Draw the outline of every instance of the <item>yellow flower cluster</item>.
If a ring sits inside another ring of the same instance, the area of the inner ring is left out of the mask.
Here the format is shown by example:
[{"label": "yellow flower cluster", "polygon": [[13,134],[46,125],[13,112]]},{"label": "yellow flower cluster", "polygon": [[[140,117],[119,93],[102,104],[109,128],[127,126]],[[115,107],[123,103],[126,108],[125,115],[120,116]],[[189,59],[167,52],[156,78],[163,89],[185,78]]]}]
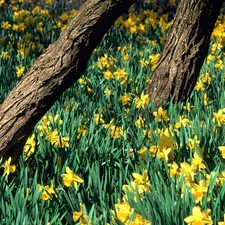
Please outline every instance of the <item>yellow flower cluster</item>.
[{"label": "yellow flower cluster", "polygon": [[163,128],[162,130],[158,129],[159,130],[154,132],[159,135],[159,139],[158,140],[157,145],[153,145],[148,149],[146,146],[140,149],[138,152],[141,158],[147,160],[149,156],[149,155],[156,156],[161,160],[166,159],[167,161],[172,159],[174,154],[174,150],[177,149],[177,145],[174,139],[174,135],[171,125],[170,128]]},{"label": "yellow flower cluster", "polygon": [[[115,204],[115,210],[113,211],[112,212],[114,216],[113,216],[112,220],[115,221],[114,217],[116,218],[125,225],[149,225],[152,223],[142,217],[141,215],[135,212],[133,208],[131,208],[129,204],[126,202],[121,202],[123,203],[118,202],[120,203]],[[132,218],[134,219],[131,219]]]},{"label": "yellow flower cluster", "polygon": [[45,115],[42,119],[42,120],[41,124],[37,126],[37,128],[40,132],[40,136],[46,135],[46,140],[49,140],[53,146],[62,148],[66,147],[69,147],[69,137],[67,136],[63,136],[59,135],[57,130],[56,129],[52,130],[51,123],[56,123],[57,121],[60,123],[58,124],[62,124],[62,120],[61,120],[58,121],[58,114],[53,117],[50,115]]},{"label": "yellow flower cluster", "polygon": [[[66,169],[66,173],[61,175],[63,180],[63,182],[66,187],[70,187],[72,185],[76,189],[78,188],[78,184],[84,182],[84,180],[77,175],[67,166]],[[44,186],[40,184],[38,184],[39,193],[41,194],[40,198],[45,201],[48,200],[52,200],[53,196],[56,197],[57,197],[53,184],[50,185],[52,186],[46,185],[48,186]]]},{"label": "yellow flower cluster", "polygon": [[112,138],[119,138],[123,136],[124,136],[124,131],[123,126],[117,126],[114,124],[113,123],[114,119],[112,119],[109,124],[105,124],[104,127],[105,129],[109,129],[109,133]]},{"label": "yellow flower cluster", "polygon": [[169,117],[167,115],[167,111],[162,109],[162,107],[159,107],[157,111],[153,112],[153,115],[157,118],[158,122],[165,121],[169,121]]},{"label": "yellow flower cluster", "polygon": [[215,28],[213,31],[212,36],[213,39],[215,39],[215,41],[223,46],[225,45],[225,17],[224,15],[220,15],[217,20]]},{"label": "yellow flower cluster", "polygon": [[138,33],[140,35],[145,35],[148,31],[149,27],[151,30],[151,28],[155,30],[158,28],[160,29],[163,35],[160,40],[160,44],[164,44],[166,39],[166,32],[172,24],[167,22],[168,20],[168,16],[169,15],[165,14],[159,17],[157,13],[153,10],[144,10],[143,12],[137,15],[136,15],[132,13],[129,14],[127,19],[123,19],[123,17],[120,17],[116,22],[116,27],[117,25],[120,29],[125,28],[130,32],[130,34],[134,35]]},{"label": "yellow flower cluster", "polygon": [[[181,196],[181,198],[185,198],[185,194],[186,195],[184,191],[187,191],[192,193],[196,203],[198,203],[202,205],[203,198],[205,197],[208,192],[209,185],[211,180],[215,179],[217,185],[220,186],[225,181],[224,174],[218,174],[217,178],[215,173],[207,174],[205,170],[206,166],[202,156],[201,156],[196,152],[195,152],[192,159],[191,159],[190,163],[186,162],[182,162],[179,166],[174,162],[170,164],[168,164],[169,168],[169,172],[171,177],[175,176],[179,181],[182,177],[184,178],[182,191]],[[196,181],[196,176],[198,171],[201,171],[202,175],[204,175],[204,178],[198,181]],[[207,200],[210,201],[210,199]]]},{"label": "yellow flower cluster", "polygon": [[133,178],[134,176],[134,181],[133,181],[128,185],[123,185],[122,189],[125,193],[122,203],[118,202],[118,203],[113,206],[115,206],[115,210],[111,210],[113,215],[112,220],[115,221],[115,217],[117,219],[124,224],[131,225],[137,225],[135,224],[144,225],[149,225],[152,223],[151,222],[145,219],[139,214],[135,212],[133,208],[132,209],[127,201],[127,195],[128,193],[132,193],[135,201],[136,199],[136,193],[138,193],[141,200],[143,192],[151,191],[150,190],[150,183],[147,171],[146,169],[143,174],[144,175],[141,175],[137,173],[132,173]]},{"label": "yellow flower cluster", "polygon": [[49,186],[50,185],[44,186],[40,184],[38,184],[39,193],[41,193],[41,197],[40,195],[41,200],[45,200],[44,201],[48,200],[52,200],[52,198],[55,194],[55,191],[53,185]]},{"label": "yellow flower cluster", "polygon": [[142,92],[140,98],[137,96],[135,99],[136,108],[143,108],[144,110],[145,106],[146,106],[150,103],[150,99],[148,94],[144,94],[144,92]]},{"label": "yellow flower cluster", "polygon": [[48,132],[47,137],[46,135],[46,140],[49,140],[54,146],[55,147],[61,147],[59,148],[69,147],[69,137],[65,136],[67,137],[64,137],[59,135],[57,130],[56,129],[51,132]]}]

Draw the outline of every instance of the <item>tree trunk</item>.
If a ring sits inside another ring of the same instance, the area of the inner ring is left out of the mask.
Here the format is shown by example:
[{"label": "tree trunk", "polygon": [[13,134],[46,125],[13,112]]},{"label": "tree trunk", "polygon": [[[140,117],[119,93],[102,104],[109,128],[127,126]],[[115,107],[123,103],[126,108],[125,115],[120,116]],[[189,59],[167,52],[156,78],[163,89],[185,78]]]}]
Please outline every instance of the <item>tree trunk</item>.
[{"label": "tree trunk", "polygon": [[89,0],[82,5],[80,9],[68,25],[66,30],[61,34],[58,40],[47,48],[44,54],[39,57],[27,72],[16,87],[12,91],[0,107],[0,155],[4,158],[12,157],[13,162],[17,161],[18,157],[21,153],[26,141],[36,124],[49,109],[65,90],[69,87],[81,76],[85,69],[90,56],[94,49],[100,42],[104,35],[115,21],[135,0]]},{"label": "tree trunk", "polygon": [[147,92],[153,101],[154,106],[157,107],[168,102],[172,98],[174,103],[187,100],[191,93],[195,85],[202,65],[209,49],[210,39],[211,34],[223,3],[223,0],[181,0],[176,13],[172,27],[168,35],[167,41],[156,68],[153,72],[147,88]]}]

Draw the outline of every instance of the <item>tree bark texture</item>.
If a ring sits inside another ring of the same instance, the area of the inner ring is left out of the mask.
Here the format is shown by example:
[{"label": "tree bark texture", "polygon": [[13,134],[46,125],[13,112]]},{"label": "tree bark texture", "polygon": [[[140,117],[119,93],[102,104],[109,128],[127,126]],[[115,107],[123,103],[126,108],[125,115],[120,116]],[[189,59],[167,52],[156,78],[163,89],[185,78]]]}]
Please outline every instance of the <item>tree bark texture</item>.
[{"label": "tree bark texture", "polygon": [[167,41],[156,68],[153,72],[147,88],[147,92],[153,101],[154,106],[157,107],[168,102],[172,98],[174,103],[187,100],[191,93],[196,83],[201,67],[208,52],[211,34],[223,3],[223,0],[181,0],[176,13],[173,24],[168,34]]},{"label": "tree bark texture", "polygon": [[17,161],[18,157],[21,153],[26,141],[36,124],[49,109],[65,90],[69,87],[81,76],[85,69],[91,54],[95,48],[100,42],[104,35],[116,20],[135,0],[89,0],[83,4],[73,19],[71,20],[66,29],[55,43],[49,46],[44,53],[37,59],[18,84],[11,92],[0,107],[0,156],[7,158],[11,156],[13,162]]}]

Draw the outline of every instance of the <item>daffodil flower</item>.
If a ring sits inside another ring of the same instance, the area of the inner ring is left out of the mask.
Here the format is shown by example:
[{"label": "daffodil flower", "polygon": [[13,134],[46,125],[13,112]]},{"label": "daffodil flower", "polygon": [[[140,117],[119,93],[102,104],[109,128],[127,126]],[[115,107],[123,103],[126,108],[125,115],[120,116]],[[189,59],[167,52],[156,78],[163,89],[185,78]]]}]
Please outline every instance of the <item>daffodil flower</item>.
[{"label": "daffodil flower", "polygon": [[73,185],[76,190],[78,186],[78,183],[82,183],[85,181],[77,175],[68,167],[66,167],[66,174],[62,174],[61,177],[62,175],[64,185],[68,187],[71,185]]}]

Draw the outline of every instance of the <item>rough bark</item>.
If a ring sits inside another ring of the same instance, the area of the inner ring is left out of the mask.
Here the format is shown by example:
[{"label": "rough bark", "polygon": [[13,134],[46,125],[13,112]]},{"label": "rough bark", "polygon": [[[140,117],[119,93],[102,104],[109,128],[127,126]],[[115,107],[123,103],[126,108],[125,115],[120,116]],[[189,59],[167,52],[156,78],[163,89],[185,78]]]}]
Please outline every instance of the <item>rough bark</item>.
[{"label": "rough bark", "polygon": [[80,9],[56,42],[48,47],[44,54],[39,57],[18,84],[4,101],[0,108],[0,155],[7,159],[10,155],[14,162],[17,160],[27,139],[31,133],[35,125],[49,109],[65,90],[69,87],[81,76],[85,69],[90,56],[95,47],[99,44],[104,35],[115,21],[135,0],[89,0],[82,5]]},{"label": "rough bark", "polygon": [[200,70],[209,48],[211,34],[223,3],[223,0],[181,0],[177,10],[172,27],[168,35],[166,44],[160,58],[157,66],[153,73],[146,91],[154,102],[154,106],[157,107],[168,102],[172,98],[174,103],[187,100],[191,93],[196,83]]}]

